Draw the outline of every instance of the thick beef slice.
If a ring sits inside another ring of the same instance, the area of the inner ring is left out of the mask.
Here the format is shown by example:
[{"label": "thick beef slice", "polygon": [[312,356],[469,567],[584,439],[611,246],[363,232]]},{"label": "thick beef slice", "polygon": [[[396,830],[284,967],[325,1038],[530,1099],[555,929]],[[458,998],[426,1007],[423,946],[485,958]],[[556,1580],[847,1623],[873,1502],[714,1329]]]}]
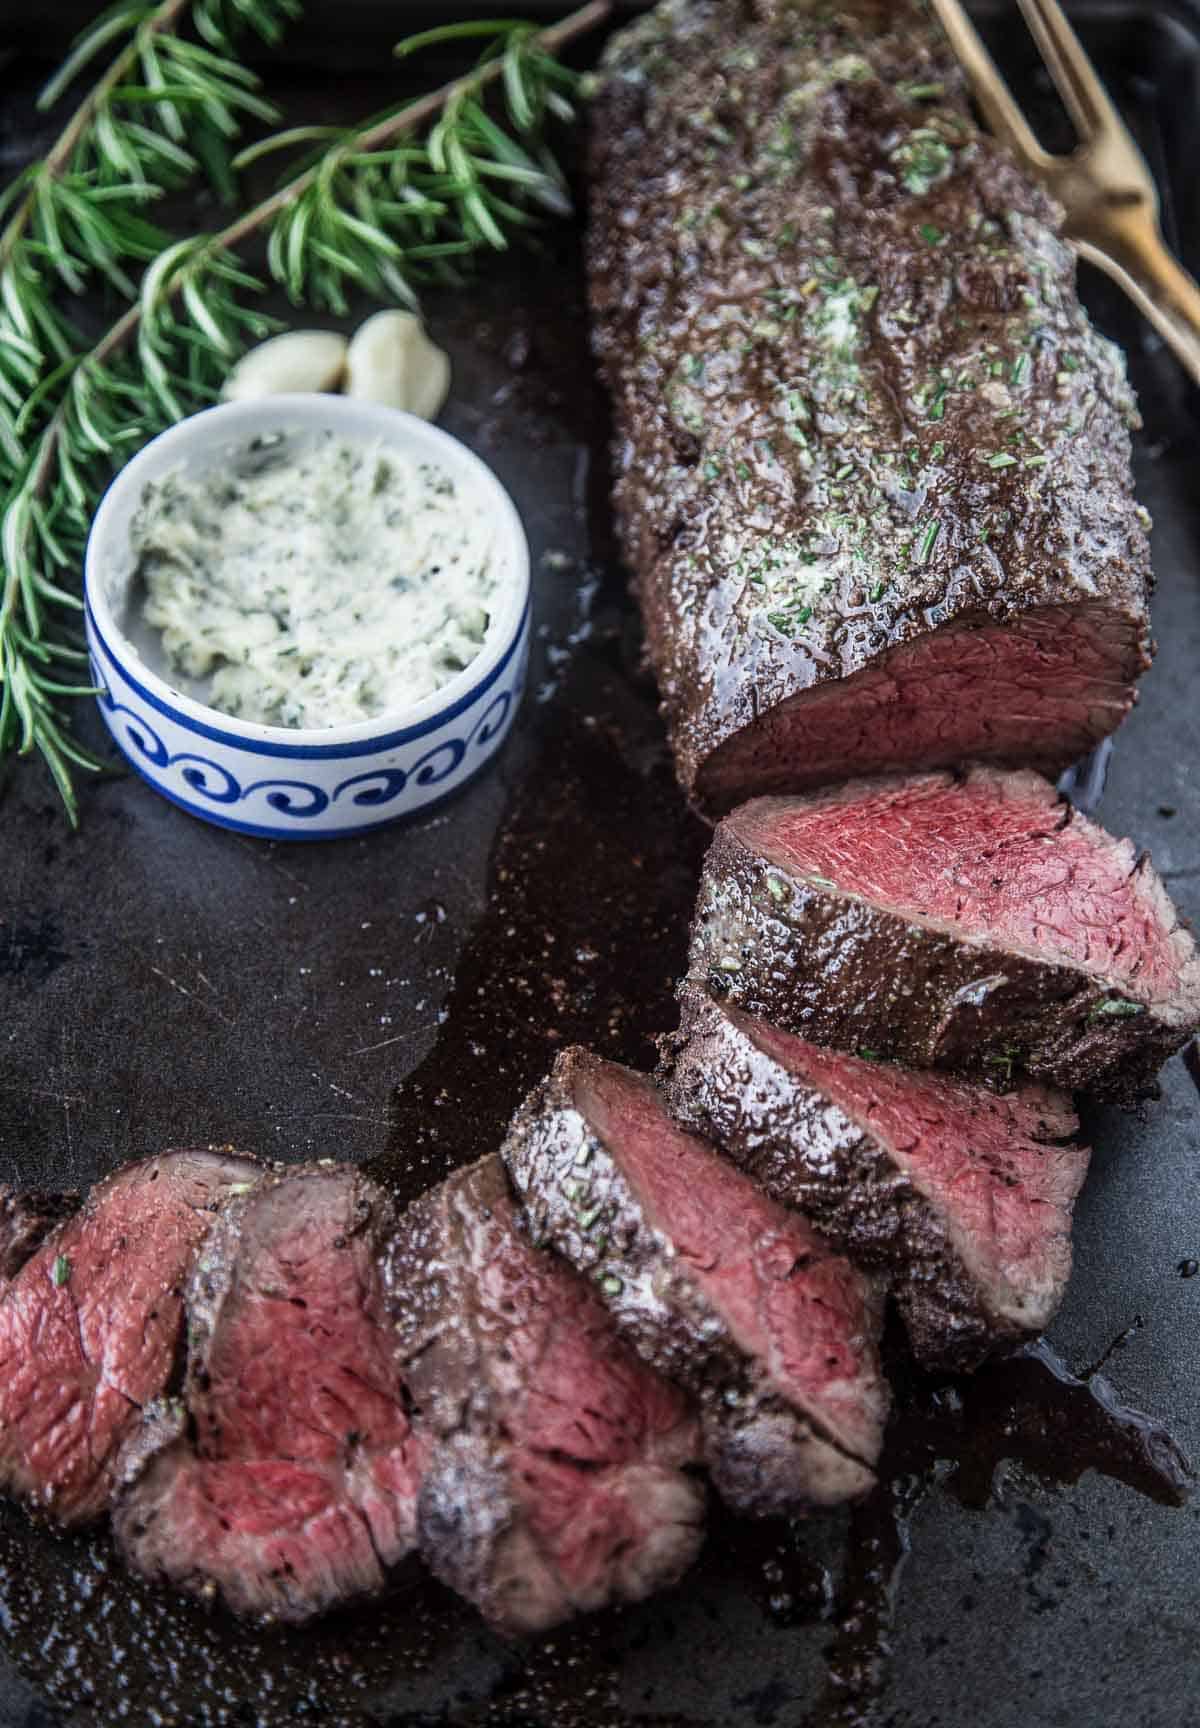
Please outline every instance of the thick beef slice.
[{"label": "thick beef slice", "polygon": [[1124,1097],[1147,1087],[1160,1065],[1200,1025],[1200,956],[1146,857],[1080,816],[1040,776],[979,768],[959,777],[943,774],[859,782],[810,798],[752,800],[720,824],[705,864],[692,938],[690,974],[729,1002],[815,1041],[913,1063],[973,1070],[1002,1083],[1023,1072],[1059,1086]]},{"label": "thick beef slice", "polygon": [[682,1467],[699,1461],[699,1427],[685,1396],[645,1367],[620,1338],[597,1293],[555,1256],[532,1245],[518,1224],[503,1164],[492,1156],[447,1180],[408,1208],[386,1258],[388,1301],[407,1384],[422,1426],[434,1443],[419,1497],[418,1527],[422,1554],[436,1572],[505,1632],[536,1632],[580,1610],[641,1598],[676,1581],[695,1556],[702,1537],[703,1489]]},{"label": "thick beef slice", "polygon": [[1070,1227],[1073,1204],[1087,1171],[1088,1149],[1066,1142],[1079,1126],[1067,1097],[1036,1086],[1001,1095],[959,1079],[867,1060],[814,1045],[685,987],[681,1030],[667,1045],[664,1084],[672,1109],[683,1124],[708,1135],[771,1196],[800,1208],[835,1246],[862,1265],[885,1273],[903,1313],[915,1352],[929,1366],[973,1367],[989,1350],[1045,1329],[1061,1301],[1071,1267]]},{"label": "thick beef slice", "polygon": [[188,1289],[189,1359],[184,1400],[157,1408],[122,1460],[122,1486],[113,1519],[119,1545],[132,1567],[204,1598],[219,1597],[236,1612],[295,1622],[382,1586],[388,1570],[413,1548],[422,1448],[412,1429],[382,1301],[378,1255],[395,1220],[383,1193],[350,1167],[327,1165],[275,1174],[225,1208]]},{"label": "thick beef slice", "polygon": [[50,1231],[78,1209],[79,1194],[32,1190],[18,1190],[0,1184],[0,1297]]},{"label": "thick beef slice", "polygon": [[682,781],[699,803],[720,812],[753,793],[806,790],[847,776],[985,760],[1058,770],[1119,724],[1150,656],[1148,520],[1133,499],[1129,431],[1137,417],[1120,353],[1093,330],[1076,296],[1074,256],[1061,240],[1059,209],[972,120],[960,72],[937,23],[917,0],[853,0],[831,11],[812,0],[669,0],[612,41],[594,109],[589,269],[596,347],[614,401],[617,511]]},{"label": "thick beef slice", "polygon": [[174,1372],[180,1338],[183,1285],[223,1197],[259,1173],[250,1162],[214,1151],[179,1151],[126,1166],[97,1186],[78,1214],[55,1226],[21,1268],[0,1302],[0,1487],[42,1508],[64,1524],[83,1523],[102,1514],[108,1507],[118,1449],[145,1405],[165,1391]]},{"label": "thick beef slice", "polygon": [[872,1287],[843,1259],[834,1255],[799,1217],[767,1198],[702,1140],[677,1128],[650,1081],[577,1048],[561,1054],[550,1077],[519,1110],[503,1150],[536,1236],[553,1243],[599,1289],[619,1325],[648,1363],[692,1390],[700,1402],[708,1463],[716,1485],[731,1504],[756,1514],[851,1498],[870,1487],[888,1401],[875,1354],[879,1307]]}]

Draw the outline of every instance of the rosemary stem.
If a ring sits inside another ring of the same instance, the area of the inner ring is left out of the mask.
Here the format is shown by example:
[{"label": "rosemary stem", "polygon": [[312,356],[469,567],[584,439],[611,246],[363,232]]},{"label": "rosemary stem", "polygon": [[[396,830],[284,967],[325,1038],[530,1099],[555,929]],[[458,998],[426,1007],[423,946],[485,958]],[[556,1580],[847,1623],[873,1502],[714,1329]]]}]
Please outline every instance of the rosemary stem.
[{"label": "rosemary stem", "polygon": [[[409,132],[442,111],[457,94],[486,87],[503,72],[500,61],[447,83],[436,91],[398,110],[347,140],[346,148],[364,152],[376,149]],[[213,235],[203,251],[214,254],[234,249],[263,228],[313,183],[317,170],[311,167],[284,184],[281,188]],[[611,0],[590,0],[583,7],[537,35],[537,46],[552,55],[604,22],[611,15]],[[142,315],[141,302],[134,302],[87,353],[71,369],[72,378],[88,367],[100,366],[135,334]],[[58,408],[45,426],[31,470],[30,486],[34,496],[42,494],[53,470],[70,386],[67,382]],[[19,590],[18,566],[14,559],[7,570],[0,600],[0,641],[15,611]],[[195,260],[195,255],[165,283],[164,298],[176,294]],[[168,13],[173,17],[188,0],[167,0],[153,21],[157,28]]]},{"label": "rosemary stem", "polygon": [[[452,81],[352,137],[353,150],[365,153],[381,147],[411,131],[443,110],[460,93],[486,87],[502,74],[502,62],[496,61],[481,70]],[[293,178],[265,200],[214,236],[212,250],[231,250],[274,217],[313,183],[318,169],[311,168]],[[551,55],[605,21],[611,13],[611,0],[592,0],[580,9],[538,35],[537,45]]]},{"label": "rosemary stem", "polygon": [[7,268],[16,244],[28,223],[36,201],[38,185],[54,179],[65,170],[78,143],[98,111],[114,89],[120,84],[136,61],[145,40],[170,28],[192,0],[163,0],[156,13],[136,27],[130,41],[78,106],[40,164],[37,175],[0,234],[0,272]]}]

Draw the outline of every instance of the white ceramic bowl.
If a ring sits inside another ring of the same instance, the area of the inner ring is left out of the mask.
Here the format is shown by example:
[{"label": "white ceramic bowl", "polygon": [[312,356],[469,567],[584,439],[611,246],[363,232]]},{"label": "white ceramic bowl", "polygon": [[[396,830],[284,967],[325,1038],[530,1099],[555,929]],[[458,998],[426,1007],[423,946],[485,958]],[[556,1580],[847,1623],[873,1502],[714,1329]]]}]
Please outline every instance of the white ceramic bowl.
[{"label": "white ceramic bowl", "polygon": [[[201,412],[168,430],[140,451],[117,476],[100,504],[88,540],[85,565],[86,630],[101,712],[118,745],[133,767],[160,793],[197,817],[230,829],[271,838],[314,839],[361,832],[426,808],[464,785],[495,756],[510,729],[525,685],[530,631],[530,574],[527,541],[514,505],[491,471],[456,439],[426,422],[390,407],[315,393],[228,404]],[[409,707],[355,725],[296,730],[227,717],[172,682],[154,632],[128,611],[134,567],[129,528],[147,483],[178,467],[206,469],[255,436],[278,430],[333,430],[348,439],[378,440],[423,460],[435,460],[491,503],[496,523],[495,555],[503,582],[482,649],[474,661],[439,690]]]}]

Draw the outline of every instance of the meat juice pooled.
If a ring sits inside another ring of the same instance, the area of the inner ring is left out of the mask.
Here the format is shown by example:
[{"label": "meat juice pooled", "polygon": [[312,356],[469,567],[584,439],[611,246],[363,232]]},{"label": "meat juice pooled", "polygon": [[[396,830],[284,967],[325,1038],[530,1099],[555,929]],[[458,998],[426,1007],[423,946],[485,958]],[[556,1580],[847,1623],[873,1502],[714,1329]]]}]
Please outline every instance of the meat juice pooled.
[{"label": "meat juice pooled", "polygon": [[[646,1029],[669,1029],[703,833],[688,817],[655,744],[653,714],[628,702],[620,718],[598,700],[612,673],[594,661],[540,717],[541,792],[518,797],[501,826],[493,855],[488,907],[463,951],[447,1017],[433,1050],[414,1076],[420,1096],[399,1099],[396,1125],[425,1125],[424,1156],[383,1155],[376,1170],[406,1197],[426,1189],[450,1165],[449,1125],[456,1122],[495,1144],[520,1094],[548,1067],[547,1026],[584,1035],[584,1017],[600,1021],[611,1053],[644,1062]],[[425,1579],[359,1612],[316,1622],[304,1631],[304,1668],[295,1662],[295,1635],[235,1624],[149,1589],[121,1572],[106,1537],[60,1540],[32,1536],[22,1513],[0,1516],[0,1595],[28,1677],[65,1705],[104,1706],[116,1722],[124,1708],[190,1711],[197,1723],[226,1723],[239,1698],[255,1697],[258,1722],[280,1728],[313,1713],[325,1728],[361,1728],[368,1705],[399,1675],[419,1674],[475,1625],[473,1612]],[[855,1512],[843,1582],[811,1558],[804,1526],[720,1516],[685,1589],[746,1590],[782,1628],[834,1625],[829,1657],[836,1688],[832,1704],[851,1722],[886,1683],[888,1641],[906,1519],[931,1484],[936,1459],[959,1457],[958,1480],[974,1505],[986,1500],[996,1464],[1014,1455],[1053,1482],[1095,1469],[1170,1505],[1185,1491],[1186,1471],[1166,1430],[1121,1406],[1104,1380],[1078,1381],[1040,1345],[964,1380],[898,1381],[900,1438],[886,1444],[879,1486]],[[604,1728],[619,1714],[620,1664],[612,1622],[600,1615],[508,1656],[480,1706],[464,1708],[464,1721],[514,1725],[536,1708],[538,1721]],[[550,955],[611,952],[630,964],[569,960],[570,991]],[[484,1061],[471,1048],[500,1022],[500,1060]],[[635,843],[643,860],[631,884],[618,867]],[[582,855],[595,863],[562,890],[569,864]],[[514,961],[523,951],[547,962],[520,972]],[[579,707],[601,714],[599,727],[578,724]],[[76,1643],[80,1665],[63,1664],[59,1653]]]}]

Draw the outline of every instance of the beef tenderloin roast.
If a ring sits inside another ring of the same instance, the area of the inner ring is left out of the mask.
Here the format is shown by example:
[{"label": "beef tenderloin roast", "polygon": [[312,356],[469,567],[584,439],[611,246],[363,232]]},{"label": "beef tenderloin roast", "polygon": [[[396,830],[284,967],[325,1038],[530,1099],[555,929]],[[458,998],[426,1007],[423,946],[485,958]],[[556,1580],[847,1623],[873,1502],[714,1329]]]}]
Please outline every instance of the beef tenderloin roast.
[{"label": "beef tenderloin roast", "polygon": [[353,1597],[375,1593],[413,1546],[424,1443],[414,1431],[382,1301],[380,1255],[395,1220],[386,1194],[352,1167],[327,1163],[275,1173],[226,1205],[187,1288],[189,1364],[182,1398],[155,1406],[124,1452],[113,1526],[123,1555],[133,1569],[246,1615],[297,1623]]},{"label": "beef tenderloin roast", "polygon": [[29,1501],[63,1524],[82,1524],[101,1515],[109,1505],[119,1449],[145,1406],[165,1392],[175,1371],[180,1343],[184,1285],[221,1203],[232,1191],[257,1179],[260,1167],[224,1151],[175,1151],[124,1166],[92,1190],[79,1212],[54,1227],[17,1273],[0,1302],[0,1488]]},{"label": "beef tenderloin roast", "polygon": [[1052,199],[972,120],[961,73],[934,16],[916,0],[854,0],[831,10],[811,0],[667,0],[610,43],[593,112],[589,270],[595,346],[613,400],[617,524],[637,590],[681,782],[700,805],[719,814],[752,794],[801,791],[853,776],[984,760],[1057,772],[1119,725],[1150,655],[1148,519],[1133,497],[1129,428],[1138,423],[1121,353],[1093,329],[1076,295],[1075,264]]}]

